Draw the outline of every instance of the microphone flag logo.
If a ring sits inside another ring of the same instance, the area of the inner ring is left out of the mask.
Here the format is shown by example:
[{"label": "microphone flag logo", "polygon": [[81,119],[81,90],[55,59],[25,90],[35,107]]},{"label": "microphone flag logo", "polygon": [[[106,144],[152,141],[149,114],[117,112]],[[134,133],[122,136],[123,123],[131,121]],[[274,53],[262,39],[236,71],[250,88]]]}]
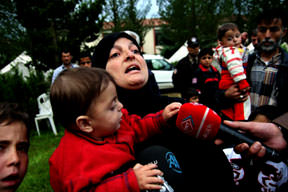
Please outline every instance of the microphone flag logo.
[{"label": "microphone flag logo", "polygon": [[191,115],[190,115],[184,119],[183,120],[181,123],[181,127],[183,128],[184,133],[188,133],[188,134],[193,132],[193,130],[195,126]]},{"label": "microphone flag logo", "polygon": [[178,173],[182,173],[182,171],[178,162],[176,158],[172,152],[167,152],[165,156],[167,162],[169,166],[169,168]]}]

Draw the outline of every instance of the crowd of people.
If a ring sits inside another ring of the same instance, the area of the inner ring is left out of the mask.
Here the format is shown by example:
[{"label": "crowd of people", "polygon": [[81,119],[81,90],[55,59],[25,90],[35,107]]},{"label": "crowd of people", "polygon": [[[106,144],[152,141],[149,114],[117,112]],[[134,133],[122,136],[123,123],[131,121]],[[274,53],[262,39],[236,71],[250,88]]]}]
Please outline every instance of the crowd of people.
[{"label": "crowd of people", "polygon": [[[61,54],[62,65],[54,70],[50,92],[50,97],[55,119],[65,127],[65,132],[57,148],[49,160],[51,185],[54,191],[195,191],[288,191],[288,154],[287,150],[288,134],[288,89],[284,87],[288,81],[288,53],[279,46],[287,30],[287,19],[282,11],[270,9],[262,12],[257,18],[256,34],[251,35],[251,46],[247,40],[248,33],[241,33],[235,23],[224,23],[217,30],[218,46],[214,48],[201,48],[197,36],[187,40],[188,55],[177,63],[173,76],[173,83],[183,98],[161,95],[153,73],[148,69],[137,40],[131,36],[131,32],[115,32],[104,37],[97,45],[92,56],[83,52],[79,58],[78,64],[71,63],[73,55],[65,49]],[[16,104],[0,103],[0,142],[1,146],[0,191],[15,191],[26,173],[28,161],[29,135],[27,124],[27,115],[17,108]],[[180,131],[175,124],[177,114],[183,104],[188,102],[203,104],[214,110],[231,129],[236,129],[253,137],[255,141],[252,145],[242,142],[234,142],[226,138],[217,138],[212,141],[198,140]],[[267,146],[280,154],[280,159],[271,159],[266,152]]]},{"label": "crowd of people", "polygon": [[[193,66],[195,71],[189,70],[192,72],[185,83],[177,82],[176,76],[186,75],[187,71],[181,73],[181,68],[183,68],[183,62],[181,61],[177,64],[173,79],[175,87],[182,92],[193,89],[200,90],[199,102],[213,108],[224,120],[237,121],[242,122],[230,122],[224,121],[230,126],[238,128],[253,135],[260,141],[267,145],[280,150],[286,149],[287,143],[287,111],[288,103],[287,99],[288,93],[285,88],[285,82],[287,82],[287,52],[281,48],[282,38],[286,35],[287,27],[287,22],[283,12],[277,9],[262,12],[258,17],[257,22],[256,35],[254,30],[251,36],[251,45],[248,44],[246,39],[241,39],[246,33],[241,33],[235,23],[225,23],[219,27],[217,32],[218,38],[218,46],[213,49],[213,58],[211,54],[203,55],[202,51],[207,53],[206,49],[201,49],[198,55],[199,65],[195,68],[195,62],[186,62],[186,69]],[[265,147],[256,141],[253,145],[249,146],[245,143],[239,144],[235,143],[223,145],[222,147],[233,168],[234,180],[236,187],[236,191],[243,191],[247,190],[256,191],[266,191],[287,190],[287,163],[285,159],[281,161],[274,161],[268,158],[268,161],[258,161],[243,159],[244,152],[250,155],[255,155],[259,158],[264,156]],[[266,139],[274,134],[275,137],[281,137],[277,143],[272,138],[265,142]],[[268,108],[275,115],[266,112]],[[190,55],[195,57],[195,53],[188,52]],[[216,143],[221,144],[218,139]],[[242,156],[236,153],[242,153]],[[281,152],[286,156],[285,152]]]}]

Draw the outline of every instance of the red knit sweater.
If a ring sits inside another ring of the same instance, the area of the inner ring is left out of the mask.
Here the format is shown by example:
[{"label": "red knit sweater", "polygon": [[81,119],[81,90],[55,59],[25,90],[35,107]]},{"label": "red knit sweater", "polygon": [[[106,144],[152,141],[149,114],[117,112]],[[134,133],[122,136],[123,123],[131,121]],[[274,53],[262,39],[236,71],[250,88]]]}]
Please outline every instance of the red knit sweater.
[{"label": "red knit sweater", "polygon": [[126,163],[135,160],[134,153],[134,144],[142,141],[151,136],[161,132],[160,128],[167,125],[162,116],[162,111],[155,114],[150,114],[141,119],[139,116],[133,115],[128,115],[127,110],[122,109],[123,114],[120,129],[113,135],[104,139],[104,141],[97,141],[80,133],[75,133],[65,130],[64,136],[62,137],[59,145],[49,160],[50,170],[50,182],[52,187],[55,192],[62,191],[79,191],[83,190],[87,191],[112,192],[116,192],[140,191],[136,177],[132,168],[130,168],[125,172],[106,178],[107,174],[111,174]]}]

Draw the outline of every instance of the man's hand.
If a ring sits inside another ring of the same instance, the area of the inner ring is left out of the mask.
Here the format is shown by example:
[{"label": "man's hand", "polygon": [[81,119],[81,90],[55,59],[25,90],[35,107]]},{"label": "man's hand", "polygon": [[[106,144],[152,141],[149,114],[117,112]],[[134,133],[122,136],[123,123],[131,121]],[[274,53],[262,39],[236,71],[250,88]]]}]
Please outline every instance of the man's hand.
[{"label": "man's hand", "polygon": [[[276,125],[272,123],[252,122],[240,122],[224,121],[225,124],[232,128],[238,129],[244,132],[248,133],[256,138],[259,138],[259,141],[257,141],[250,146],[246,143],[242,143],[235,146],[234,149],[237,153],[244,154],[253,157],[258,157],[260,158],[264,156],[266,152],[265,148],[260,142],[271,148],[276,150],[281,151],[287,148],[287,143],[283,136],[281,131]],[[222,143],[218,140],[215,141],[216,145]]]}]

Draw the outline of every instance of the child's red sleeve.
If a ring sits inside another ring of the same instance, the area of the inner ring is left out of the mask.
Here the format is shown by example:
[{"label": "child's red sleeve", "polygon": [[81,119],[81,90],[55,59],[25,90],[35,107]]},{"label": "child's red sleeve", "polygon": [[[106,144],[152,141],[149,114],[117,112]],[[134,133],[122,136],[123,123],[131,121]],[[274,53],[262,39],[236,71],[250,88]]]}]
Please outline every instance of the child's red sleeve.
[{"label": "child's red sleeve", "polygon": [[244,79],[240,81],[239,80],[238,85],[240,90],[242,90],[249,87],[250,86],[246,79]]}]

